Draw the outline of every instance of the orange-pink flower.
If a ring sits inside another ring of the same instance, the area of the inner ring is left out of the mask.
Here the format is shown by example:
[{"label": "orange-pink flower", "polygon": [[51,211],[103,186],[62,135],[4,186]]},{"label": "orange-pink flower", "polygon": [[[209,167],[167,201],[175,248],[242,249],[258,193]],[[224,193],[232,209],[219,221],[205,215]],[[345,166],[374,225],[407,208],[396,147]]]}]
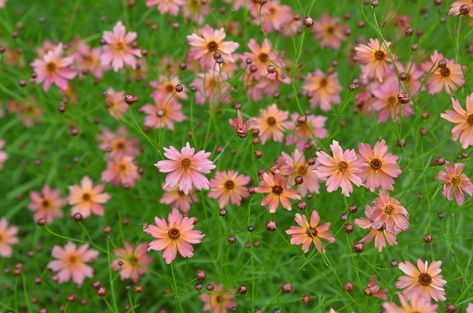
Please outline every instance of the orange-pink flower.
[{"label": "orange-pink flower", "polygon": [[422,66],[422,69],[426,72],[430,71],[430,75],[427,80],[428,90],[431,95],[441,92],[443,88],[449,95],[463,85],[465,81],[462,66],[453,60],[444,58],[444,56],[436,51],[434,51],[430,61],[425,62]]},{"label": "orange-pink flower", "polygon": [[208,197],[214,199],[218,199],[219,208],[223,208],[228,205],[228,203],[238,206],[241,204],[241,200],[249,195],[246,185],[250,182],[250,176],[239,175],[239,173],[233,170],[228,171],[217,172],[214,177],[210,182],[210,192],[208,193]]},{"label": "orange-pink flower", "polygon": [[260,185],[254,190],[258,193],[265,193],[269,194],[265,196],[261,202],[261,206],[268,206],[270,213],[275,213],[280,204],[286,209],[290,211],[292,210],[290,199],[298,200],[302,198],[297,192],[293,190],[288,187],[288,183],[286,179],[278,175],[274,175],[271,173],[264,173]]},{"label": "orange-pink flower", "polygon": [[456,1],[451,4],[451,7],[448,13],[450,15],[458,15],[462,14],[461,11],[462,6],[465,6],[469,8],[468,15],[471,17],[473,17],[473,1],[471,0],[458,0],[460,1]]},{"label": "orange-pink flower", "polygon": [[42,219],[47,223],[51,223],[55,218],[63,217],[63,213],[61,209],[63,205],[63,201],[61,198],[59,190],[51,189],[49,185],[45,185],[40,192],[34,191],[30,193],[30,198],[31,202],[28,206],[29,209],[34,212],[34,220],[38,221]]},{"label": "orange-pink flower", "polygon": [[311,164],[313,165],[307,163],[304,154],[300,150],[296,149],[291,156],[285,153],[281,153],[290,169],[290,183],[293,184],[295,183],[296,177],[302,177],[302,183],[297,185],[297,188],[300,194],[303,195],[314,192],[318,193],[320,180],[318,176],[315,172],[316,164]]},{"label": "orange-pink flower", "polygon": [[363,229],[369,229],[369,233],[358,242],[365,243],[370,243],[374,238],[375,242],[375,246],[380,253],[385,246],[387,242],[390,245],[397,245],[396,234],[389,231],[383,225],[377,229],[374,225],[374,210],[372,206],[365,206],[365,213],[366,217],[359,218],[355,219],[354,223]]},{"label": "orange-pink flower", "polygon": [[105,127],[101,133],[96,137],[99,141],[99,148],[107,153],[106,155],[106,159],[119,159],[125,156],[134,157],[138,155],[140,151],[139,140],[135,138],[129,138],[127,129],[124,127],[120,127],[116,132],[112,132],[109,128]]},{"label": "orange-pink flower", "polygon": [[155,104],[146,104],[139,110],[147,114],[146,115],[144,122],[145,127],[158,128],[166,128],[174,131],[174,122],[183,122],[186,118],[183,113],[181,105],[176,100],[172,99],[165,99],[164,97],[158,98],[160,99],[155,98]]},{"label": "orange-pink flower", "polygon": [[192,203],[196,203],[198,200],[196,194],[191,191],[189,194],[185,194],[183,191],[179,190],[178,184],[171,188],[163,188],[164,192],[160,200],[160,203],[167,204],[174,208],[180,209],[182,212],[187,213],[190,209]]},{"label": "orange-pink flower", "polygon": [[136,182],[139,178],[138,167],[134,163],[132,158],[128,156],[124,156],[120,158],[114,158],[107,161],[107,167],[105,171],[101,175],[102,180],[110,184],[116,185],[120,185],[125,188],[130,188],[135,186]]},{"label": "orange-pink flower", "polygon": [[460,163],[456,163],[454,164],[450,164],[446,166],[444,171],[439,172],[436,178],[444,183],[443,190],[443,194],[450,202],[454,197],[457,205],[463,205],[465,198],[464,193],[468,194],[470,197],[473,193],[473,184],[467,176],[463,172],[464,168],[464,164]]},{"label": "orange-pink flower", "polygon": [[286,137],[285,145],[295,144],[297,149],[303,149],[306,143],[313,144],[315,143],[315,138],[323,139],[327,137],[328,133],[325,127],[327,117],[323,116],[311,115],[306,115],[302,116],[302,120],[300,119],[300,115],[296,113],[291,113],[291,120],[289,123],[289,128],[291,131]]},{"label": "orange-pink flower", "polygon": [[396,234],[402,231],[406,231],[409,226],[409,215],[407,211],[401,204],[399,201],[393,198],[385,191],[381,191],[379,197],[375,199],[372,205],[373,213],[372,217],[373,219],[372,223],[373,227],[377,229],[384,228],[389,232]]},{"label": "orange-pink flower", "polygon": [[328,47],[337,50],[340,48],[341,42],[347,39],[346,31],[350,29],[347,26],[341,23],[337,17],[332,17],[325,13],[323,13],[319,20],[314,23],[315,38],[319,40],[321,47]]},{"label": "orange-pink flower", "polygon": [[400,307],[392,302],[387,302],[383,303],[383,307],[386,313],[416,313],[414,312],[421,313],[437,313],[437,309],[438,305],[431,303],[429,298],[423,297],[413,297],[409,303],[404,296],[400,293],[398,293],[399,300],[401,305]]},{"label": "orange-pink flower", "polygon": [[117,92],[111,88],[106,89],[106,99],[105,106],[108,110],[111,116],[116,119],[119,120],[128,109],[129,107],[127,103],[125,101],[125,94],[123,91]]},{"label": "orange-pink flower", "polygon": [[339,83],[337,73],[334,72],[326,75],[320,70],[318,70],[314,73],[309,73],[306,78],[303,90],[310,100],[312,107],[320,106],[323,111],[328,111],[333,107],[331,106],[340,103],[340,97],[339,95],[342,89]]},{"label": "orange-pink flower", "polygon": [[147,243],[142,243],[136,246],[133,245],[125,241],[123,249],[116,249],[112,251],[116,256],[112,263],[112,268],[116,271],[120,271],[120,276],[121,280],[130,279],[134,282],[137,282],[140,276],[147,272],[147,265],[151,263],[152,259],[147,253]]},{"label": "orange-pink flower", "polygon": [[145,5],[149,8],[156,6],[161,14],[169,13],[170,15],[177,16],[179,11],[179,8],[185,5],[185,0],[147,0]]},{"label": "orange-pink flower", "polygon": [[107,202],[111,197],[109,194],[103,192],[104,186],[103,184],[99,184],[94,187],[91,179],[87,176],[82,178],[80,185],[75,185],[69,186],[70,193],[68,199],[68,203],[73,206],[71,210],[71,214],[73,217],[76,213],[80,213],[83,218],[86,218],[93,214],[100,216],[104,216],[104,211],[103,204]]},{"label": "orange-pink flower", "polygon": [[170,264],[176,257],[178,251],[181,256],[188,258],[193,257],[193,249],[192,245],[200,243],[204,236],[199,230],[193,230],[195,220],[196,219],[182,216],[177,209],[172,209],[171,213],[168,216],[168,220],[163,219],[156,217],[154,220],[156,225],[147,225],[144,227],[144,231],[156,239],[148,243],[148,251],[153,250],[160,251],[164,250],[163,257],[166,263]]},{"label": "orange-pink flower", "polygon": [[292,245],[302,245],[304,253],[308,252],[311,244],[314,244],[319,253],[325,253],[325,249],[324,245],[321,240],[322,239],[326,240],[331,243],[335,243],[335,238],[328,231],[330,227],[331,223],[325,223],[319,226],[320,218],[318,212],[314,210],[311,214],[310,221],[308,220],[306,216],[298,213],[295,216],[295,221],[300,226],[290,226],[292,227],[285,232],[292,236],[290,241]]},{"label": "orange-pink flower", "polygon": [[453,108],[453,110],[448,110],[441,114],[441,117],[446,120],[457,125],[451,129],[452,139],[460,142],[463,149],[465,149],[471,145],[473,145],[473,93],[466,97],[466,112],[462,107],[457,99],[453,98],[451,99]]},{"label": "orange-pink flower", "polygon": [[232,294],[223,290],[223,285],[218,284],[214,286],[213,291],[207,294],[201,294],[200,298],[204,305],[202,310],[212,313],[226,313],[230,311],[234,307],[236,307],[236,303],[234,302]]},{"label": "orange-pink flower", "polygon": [[263,144],[267,142],[270,138],[277,142],[281,142],[283,139],[283,134],[286,129],[290,126],[290,122],[287,120],[289,113],[286,111],[282,111],[278,109],[277,105],[273,103],[266,109],[260,109],[260,115],[256,122],[255,127],[259,129],[260,133],[260,138]]},{"label": "orange-pink flower", "polygon": [[17,244],[19,241],[18,237],[16,235],[18,231],[18,228],[14,226],[9,226],[6,218],[2,217],[1,219],[0,217],[0,256],[3,257],[10,257],[12,254],[12,249],[11,245]]},{"label": "orange-pink flower", "polygon": [[390,45],[389,41],[381,43],[378,39],[370,39],[367,44],[361,44],[354,48],[356,52],[355,58],[361,65],[362,73],[362,77],[365,82],[371,79],[376,79],[379,81],[383,81],[389,68],[388,63],[392,61],[392,59],[388,54],[387,49]]}]

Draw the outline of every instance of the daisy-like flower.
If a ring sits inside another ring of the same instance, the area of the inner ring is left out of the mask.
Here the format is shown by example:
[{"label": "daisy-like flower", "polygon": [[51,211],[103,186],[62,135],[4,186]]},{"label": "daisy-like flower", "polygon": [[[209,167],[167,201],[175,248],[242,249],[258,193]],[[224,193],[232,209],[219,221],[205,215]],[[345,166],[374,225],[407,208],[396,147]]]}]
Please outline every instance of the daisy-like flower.
[{"label": "daisy-like flower", "polygon": [[3,169],[4,163],[8,158],[8,154],[4,151],[2,151],[5,145],[5,141],[1,139],[0,140],[0,170]]},{"label": "daisy-like flower", "polygon": [[82,178],[80,185],[74,185],[69,187],[70,193],[68,199],[68,203],[73,206],[71,210],[71,215],[73,216],[77,213],[81,214],[83,218],[86,218],[93,214],[100,216],[104,216],[104,211],[103,204],[107,202],[111,197],[109,194],[103,192],[104,186],[102,183],[94,187],[91,179],[87,176]]},{"label": "daisy-like flower", "polygon": [[366,206],[365,211],[366,217],[360,218],[355,219],[354,223],[363,229],[369,229],[369,233],[358,242],[365,243],[370,243],[374,238],[375,246],[380,253],[385,246],[387,242],[390,245],[397,245],[396,236],[395,234],[388,231],[384,225],[379,228],[374,227],[374,209],[370,206]]},{"label": "daisy-like flower", "polygon": [[12,254],[12,249],[11,245],[18,244],[19,240],[16,235],[18,231],[18,228],[14,226],[9,226],[8,222],[6,218],[2,217],[0,220],[0,256],[3,257],[10,257]]},{"label": "daisy-like flower", "polygon": [[406,274],[405,276],[401,276],[397,282],[396,287],[403,290],[403,296],[410,300],[416,297],[432,298],[435,301],[442,301],[446,300],[445,296],[445,292],[443,287],[446,283],[441,274],[441,261],[435,261],[430,264],[426,261],[418,259],[417,262],[417,269],[411,262],[400,262],[398,266],[400,270]]},{"label": "daisy-like flower", "polygon": [[270,173],[264,173],[263,178],[259,186],[254,189],[258,193],[265,193],[269,194],[265,196],[261,202],[261,206],[268,206],[270,213],[275,213],[280,204],[286,209],[290,211],[292,210],[290,199],[296,200],[300,200],[301,196],[295,191],[288,188],[288,183],[286,179],[281,176]]},{"label": "daisy-like flower", "polygon": [[223,289],[223,285],[218,284],[214,285],[214,289],[210,293],[201,295],[200,298],[204,305],[202,310],[212,313],[225,313],[229,312],[232,308],[236,306],[236,304],[233,299],[233,295],[229,292],[225,292]]},{"label": "daisy-like flower", "polygon": [[314,138],[322,139],[327,137],[328,132],[325,126],[327,119],[325,116],[307,115],[303,116],[302,120],[300,119],[300,115],[296,113],[291,113],[291,119],[289,124],[289,128],[291,131],[287,136],[285,141],[286,145],[295,144],[297,149],[303,150],[305,143],[314,143]]},{"label": "daisy-like flower", "polygon": [[127,65],[134,69],[138,63],[136,58],[141,56],[141,50],[134,48],[134,42],[137,36],[136,32],[126,32],[126,28],[120,20],[114,27],[112,32],[108,31],[104,31],[103,38],[104,42],[103,49],[100,60],[103,66],[111,65],[114,71],[117,72],[126,65]]},{"label": "daisy-like flower", "polygon": [[411,100],[407,104],[403,104],[399,102],[398,94],[400,93],[399,82],[397,78],[393,76],[387,78],[382,84],[376,84],[372,89],[371,87],[371,92],[375,97],[372,104],[373,109],[377,112],[377,118],[379,122],[386,122],[390,116],[394,121],[399,121],[399,115],[408,116],[412,115],[413,113],[411,106]]},{"label": "daisy-like flower", "polygon": [[318,70],[314,73],[309,73],[306,78],[303,90],[310,100],[311,105],[314,107],[320,106],[323,111],[329,111],[333,104],[340,104],[340,97],[339,95],[342,89],[339,83],[338,77],[336,73],[325,75],[322,71]]},{"label": "daisy-like flower", "polygon": [[112,263],[112,268],[116,271],[120,271],[120,276],[121,280],[130,279],[136,283],[141,275],[147,272],[147,266],[151,263],[152,259],[147,253],[147,243],[142,243],[136,246],[136,247],[129,243],[125,241],[123,249],[116,249],[112,251],[116,256]]},{"label": "daisy-like flower", "polygon": [[36,124],[40,122],[43,114],[43,111],[38,101],[35,98],[29,97],[22,101],[12,100],[8,102],[8,110],[20,118],[24,126],[29,128]]},{"label": "daisy-like flower", "polygon": [[[273,30],[277,31],[281,31],[285,27],[291,22],[293,16],[291,8],[289,6],[280,4],[279,1],[270,1],[261,7],[261,18],[259,18],[259,9],[255,15],[253,10],[252,12],[256,23],[259,24],[261,20],[262,27],[265,33],[269,33]],[[258,4],[258,10],[260,7]]]},{"label": "daisy-like flower", "polygon": [[452,139],[460,142],[463,149],[465,149],[471,145],[473,145],[473,93],[466,97],[466,112],[462,107],[457,99],[453,98],[451,99],[453,108],[453,110],[448,110],[441,114],[441,117],[446,120],[457,125],[451,130]]},{"label": "daisy-like flower", "polygon": [[168,76],[162,76],[159,80],[155,81],[151,81],[149,85],[154,89],[151,96],[156,102],[162,99],[166,99],[166,101],[172,98],[180,99],[181,100],[185,100],[189,98],[184,90],[177,92],[175,87],[179,85],[184,86],[180,82],[179,78],[176,76],[166,77]]},{"label": "daisy-like flower", "polygon": [[393,190],[394,178],[397,178],[401,174],[401,170],[398,164],[397,165],[398,156],[388,153],[388,147],[383,139],[376,143],[372,149],[369,144],[361,143],[357,146],[359,151],[358,157],[361,167],[361,171],[359,175],[367,188],[372,192],[379,187],[386,190]]},{"label": "daisy-like flower", "polygon": [[336,241],[332,234],[329,233],[330,223],[325,223],[319,226],[320,218],[318,212],[314,210],[311,214],[310,221],[308,220],[306,216],[298,213],[295,216],[295,221],[300,226],[291,226],[291,228],[285,231],[289,235],[291,235],[291,239],[290,241],[292,245],[302,245],[303,253],[308,253],[311,243],[314,244],[319,253],[325,253],[325,249],[321,239],[327,240],[328,242],[333,243]]},{"label": "daisy-like flower", "polygon": [[99,79],[102,78],[105,69],[100,63],[101,48],[90,48],[86,43],[81,43],[74,54],[74,57],[77,70],[80,74],[84,74],[91,73],[94,77]]},{"label": "daisy-like flower", "polygon": [[285,153],[282,154],[287,164],[290,168],[291,173],[290,178],[290,183],[293,184],[295,183],[296,177],[302,177],[302,183],[297,185],[297,188],[300,194],[303,195],[314,192],[318,193],[320,180],[318,176],[315,172],[316,164],[311,165],[307,163],[304,154],[300,150],[296,149],[293,153],[292,156]]},{"label": "daisy-like flower", "polygon": [[60,284],[66,282],[72,279],[76,284],[81,285],[86,277],[93,277],[93,269],[85,263],[94,262],[98,256],[98,252],[89,248],[89,244],[85,244],[78,247],[72,242],[68,242],[63,248],[57,245],[52,248],[52,255],[55,259],[48,264],[48,268],[57,273],[57,280]]},{"label": "daisy-like flower", "polygon": [[237,109],[237,118],[235,119],[229,119],[229,123],[235,130],[237,134],[240,138],[246,138],[248,133],[248,131],[252,129],[255,122],[255,119],[252,118],[245,121],[243,117],[242,113],[240,109]]},{"label": "daisy-like flower", "polygon": [[128,156],[123,156],[125,157],[111,159],[107,161],[107,167],[105,171],[101,175],[102,180],[108,183],[115,185],[120,185],[126,188],[130,188],[135,186],[136,182],[139,178],[138,168],[134,163],[132,158]]},{"label": "daisy-like flower", "polygon": [[148,0],[146,1],[146,5],[149,9],[150,8],[156,5],[161,14],[169,13],[170,15],[177,16],[179,11],[179,8],[185,5],[185,0]]},{"label": "daisy-like flower", "polygon": [[256,79],[258,79],[263,76],[267,75],[268,71],[267,72],[268,66],[273,66],[277,67],[281,65],[277,55],[272,49],[270,42],[266,39],[262,42],[261,46],[253,39],[248,40],[248,47],[250,50],[250,52],[243,53],[240,58],[245,62],[241,65],[246,64],[246,59],[252,59],[251,65],[257,69],[254,74]]},{"label": "daisy-like flower", "polygon": [[112,89],[112,88],[108,88],[106,92],[106,101],[105,106],[109,111],[110,115],[117,120],[121,118],[126,111],[128,110],[129,106],[125,101],[125,94],[123,91],[117,92]]},{"label": "daisy-like flower", "polygon": [[327,13],[323,13],[319,20],[314,23],[315,38],[319,40],[322,47],[326,48],[327,47],[336,50],[340,49],[341,42],[347,39],[346,31],[348,27],[340,22],[338,17],[330,17]]},{"label": "daisy-like flower", "polygon": [[427,80],[428,90],[431,95],[439,93],[444,89],[449,95],[463,85],[465,81],[461,65],[454,62],[454,60],[444,58],[444,56],[436,51],[431,55],[431,60],[422,64],[422,69],[426,72],[432,72]]},{"label": "daisy-like flower", "polygon": [[105,127],[102,132],[102,133],[97,136],[99,143],[99,148],[107,153],[106,155],[106,159],[117,159],[121,158],[125,156],[134,157],[138,155],[140,151],[140,147],[138,139],[134,138],[128,138],[128,130],[124,127],[120,127],[116,132],[112,132],[110,129]]},{"label": "daisy-like flower", "polygon": [[209,180],[202,174],[207,174],[216,167],[214,163],[209,160],[210,152],[200,151],[195,154],[195,149],[190,147],[189,143],[186,143],[186,146],[182,148],[180,152],[173,146],[164,149],[164,156],[168,158],[168,160],[162,160],[156,163],[155,165],[161,173],[168,173],[163,188],[171,188],[178,185],[180,190],[187,194],[189,194],[194,187],[199,190],[205,189],[205,190],[209,189]]},{"label": "daisy-like flower", "polygon": [[239,207],[242,199],[248,197],[249,195],[246,185],[250,182],[250,176],[239,175],[239,173],[233,170],[228,171],[217,172],[214,177],[210,182],[210,191],[208,194],[208,198],[218,199],[219,208],[223,208],[230,203]]},{"label": "daisy-like flower", "polygon": [[386,48],[390,46],[390,43],[388,42],[381,43],[378,39],[370,39],[367,44],[361,44],[355,47],[356,54],[354,58],[362,65],[362,76],[365,82],[371,79],[376,79],[379,81],[383,81],[386,76],[386,73],[389,69],[388,62],[392,61],[387,52]]},{"label": "daisy-like flower", "polygon": [[398,293],[399,300],[401,307],[392,302],[387,302],[383,303],[383,307],[386,313],[416,313],[414,312],[421,313],[436,313],[438,305],[431,303],[429,298],[423,297],[413,297],[409,303],[406,299],[401,293]]},{"label": "daisy-like flower", "polygon": [[192,203],[198,202],[198,198],[192,191],[188,194],[186,194],[180,190],[178,184],[172,188],[165,189],[163,188],[164,192],[160,200],[160,203],[169,205],[173,208],[180,209],[183,213],[187,213],[190,209]]},{"label": "daisy-like flower", "polygon": [[210,70],[205,73],[197,74],[192,83],[192,84],[196,89],[195,96],[197,104],[203,104],[207,101],[212,105],[216,105],[229,103],[231,99],[229,91],[228,84],[226,81],[228,77],[220,72],[216,70]]},{"label": "daisy-like flower", "polygon": [[203,28],[188,36],[187,35],[188,42],[191,47],[189,54],[189,58],[195,60],[199,60],[202,68],[207,70],[212,68],[216,63],[214,56],[217,52],[226,63],[234,63],[235,61],[233,58],[232,53],[239,47],[238,43],[231,41],[224,41],[226,35],[224,29],[222,28],[215,30],[207,24]]},{"label": "daisy-like flower", "polygon": [[373,212],[373,226],[378,229],[384,226],[388,232],[395,233],[395,234],[408,229],[409,225],[409,215],[406,209],[401,205],[399,201],[389,196],[387,192],[381,190],[380,197],[376,198],[372,206]]},{"label": "daisy-like flower", "polygon": [[71,56],[62,58],[63,50],[63,45],[59,44],[40,58],[35,60],[31,65],[32,65],[36,74],[35,81],[37,84],[44,83],[43,87],[44,91],[48,91],[52,83],[57,85],[61,90],[66,90],[68,87],[68,81],[75,77],[77,73],[71,67],[71,66],[75,59]]},{"label": "daisy-like flower", "polygon": [[146,104],[139,110],[147,114],[146,115],[144,122],[145,127],[158,128],[166,128],[174,131],[174,122],[183,122],[186,118],[183,113],[181,105],[176,100],[172,99],[165,99],[163,96],[159,99],[154,99],[156,104]]},{"label": "daisy-like flower", "polygon": [[361,170],[361,167],[357,158],[356,153],[353,149],[344,151],[342,149],[337,141],[334,140],[330,146],[333,156],[333,157],[322,151],[317,151],[317,159],[320,165],[315,171],[320,178],[327,179],[326,182],[327,191],[332,192],[341,187],[342,194],[348,197],[353,190],[352,183],[359,187],[362,183],[362,179],[358,176]]},{"label": "daisy-like flower", "polygon": [[51,223],[55,219],[63,216],[62,208],[63,202],[60,195],[60,191],[55,189],[51,189],[49,185],[45,185],[40,192],[34,191],[30,193],[30,198],[31,202],[28,206],[29,209],[34,212],[34,220],[37,221],[43,218],[46,223]]},{"label": "daisy-like flower", "polygon": [[464,5],[465,6],[469,8],[468,15],[473,18],[473,0],[460,0],[452,3],[450,9],[448,13],[450,15],[458,15],[462,14],[461,9]]},{"label": "daisy-like flower", "polygon": [[458,205],[463,205],[465,198],[464,193],[468,194],[470,197],[473,193],[473,185],[469,178],[463,173],[464,168],[464,164],[460,163],[450,164],[446,166],[444,171],[439,172],[436,178],[444,183],[443,191],[443,195],[450,201],[454,199]]},{"label": "daisy-like flower", "polygon": [[196,219],[182,216],[177,209],[172,209],[171,213],[168,216],[168,221],[155,217],[155,225],[147,225],[144,227],[144,231],[156,239],[148,243],[148,250],[154,250],[159,251],[164,250],[163,257],[167,265],[170,264],[176,257],[178,251],[181,256],[188,258],[193,257],[193,249],[192,245],[200,243],[204,236],[199,230],[193,230],[195,220]]},{"label": "daisy-like flower", "polygon": [[259,137],[264,145],[270,138],[277,142],[281,142],[283,139],[283,132],[290,127],[290,122],[287,120],[289,112],[279,110],[276,104],[272,103],[267,109],[261,109],[259,118],[256,121],[255,127],[259,129],[260,133]]}]

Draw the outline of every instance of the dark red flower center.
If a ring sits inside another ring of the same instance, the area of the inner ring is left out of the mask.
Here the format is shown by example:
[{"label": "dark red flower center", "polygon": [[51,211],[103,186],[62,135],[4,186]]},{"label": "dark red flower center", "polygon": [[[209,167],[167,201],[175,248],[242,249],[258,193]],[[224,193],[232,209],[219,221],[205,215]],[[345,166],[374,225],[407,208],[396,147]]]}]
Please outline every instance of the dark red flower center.
[{"label": "dark red flower center", "polygon": [[269,126],[274,126],[276,123],[276,119],[273,117],[268,117],[266,121]]},{"label": "dark red flower center", "polygon": [[181,167],[185,170],[187,170],[191,167],[192,163],[191,159],[189,158],[183,158],[181,161]]},{"label": "dark red flower center", "polygon": [[169,229],[168,233],[168,237],[172,240],[177,240],[180,236],[180,231],[176,228],[172,228],[170,229]]},{"label": "dark red flower center", "polygon": [[226,180],[228,181],[225,181],[224,185],[225,189],[229,190],[233,190],[235,186],[235,185],[234,181],[230,180]]},{"label": "dark red flower center", "polygon": [[207,46],[207,47],[210,52],[214,52],[218,50],[218,44],[214,41],[212,41],[208,43]]},{"label": "dark red flower center", "polygon": [[380,61],[384,60],[385,56],[386,56],[385,52],[381,50],[377,50],[375,53],[375,58]]},{"label": "dark red flower center", "polygon": [[344,161],[340,161],[339,163],[338,161],[337,167],[338,171],[342,173],[345,173],[347,171],[348,167],[348,163]]},{"label": "dark red flower center", "polygon": [[308,236],[317,237],[318,235],[318,231],[316,227],[312,227],[312,226],[307,228],[306,232]]},{"label": "dark red flower center", "polygon": [[370,161],[370,167],[375,170],[379,170],[382,166],[382,161],[380,159],[376,158],[375,158]]},{"label": "dark red flower center", "polygon": [[266,63],[268,61],[269,57],[269,55],[265,53],[260,53],[258,57],[259,61],[263,63]]},{"label": "dark red flower center", "polygon": [[421,273],[418,278],[418,282],[422,285],[425,286],[429,286],[432,282],[432,277],[427,273]]},{"label": "dark red flower center", "polygon": [[284,189],[282,186],[278,185],[274,185],[273,187],[272,185],[272,193],[277,195],[281,195],[283,193]]},{"label": "dark red flower center", "polygon": [[440,69],[440,73],[442,77],[449,77],[451,73],[450,69],[447,67],[443,67]]}]

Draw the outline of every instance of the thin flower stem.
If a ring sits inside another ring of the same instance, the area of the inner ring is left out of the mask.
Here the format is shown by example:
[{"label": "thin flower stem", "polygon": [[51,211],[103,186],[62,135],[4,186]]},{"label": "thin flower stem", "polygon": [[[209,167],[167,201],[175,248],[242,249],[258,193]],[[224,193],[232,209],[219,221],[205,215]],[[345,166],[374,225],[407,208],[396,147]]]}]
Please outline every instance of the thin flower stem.
[{"label": "thin flower stem", "polygon": [[177,283],[176,280],[175,276],[173,263],[171,262],[170,266],[171,268],[171,272],[173,281],[174,293],[176,297],[180,313],[184,313],[184,309],[183,309],[182,305],[178,291]]},{"label": "thin flower stem", "polygon": [[107,252],[106,250],[107,255],[108,267],[108,271],[109,281],[112,298],[114,311],[118,313],[119,312],[116,299],[115,290],[113,282],[112,267],[111,255],[110,250],[110,240],[111,239],[107,238]]}]

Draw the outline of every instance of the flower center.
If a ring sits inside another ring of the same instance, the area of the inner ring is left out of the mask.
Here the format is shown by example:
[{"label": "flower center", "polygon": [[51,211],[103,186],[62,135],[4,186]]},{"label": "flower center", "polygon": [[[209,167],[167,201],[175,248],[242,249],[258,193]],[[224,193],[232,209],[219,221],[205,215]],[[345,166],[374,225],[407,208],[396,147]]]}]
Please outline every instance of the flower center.
[{"label": "flower center", "polygon": [[375,53],[375,58],[379,61],[385,60],[384,59],[386,55],[385,52],[381,50],[377,50]]},{"label": "flower center", "polygon": [[259,61],[263,63],[266,63],[268,61],[269,57],[269,55],[265,53],[260,53],[258,57]]},{"label": "flower center", "polygon": [[168,233],[168,237],[172,240],[177,240],[180,236],[180,232],[179,230],[175,228],[170,228],[172,229],[169,229]]},{"label": "flower center", "polygon": [[418,282],[422,285],[425,286],[429,286],[432,282],[432,277],[427,273],[421,273],[418,278]]},{"label": "flower center", "polygon": [[469,114],[471,115],[468,115],[467,120],[467,124],[468,122],[469,126],[473,126],[473,114]]},{"label": "flower center", "polygon": [[73,265],[77,263],[78,261],[77,257],[75,255],[71,255],[68,257],[68,261],[70,265]]},{"label": "flower center", "polygon": [[122,163],[123,164],[119,164],[118,167],[118,171],[121,172],[125,172],[127,168],[127,167],[126,165]]},{"label": "flower center", "polygon": [[235,184],[232,180],[228,180],[226,181],[225,181],[224,185],[225,189],[229,190],[233,190],[235,186]]},{"label": "flower center", "polygon": [[116,149],[119,150],[123,150],[125,147],[125,143],[121,141],[120,141],[116,143]]},{"label": "flower center", "polygon": [[126,46],[126,44],[121,40],[114,43],[113,47],[117,50],[121,52],[125,50]]},{"label": "flower center", "polygon": [[312,226],[307,228],[306,233],[309,236],[316,237],[318,236],[318,232],[316,227],[312,227]]},{"label": "flower center", "polygon": [[276,123],[276,119],[273,117],[268,117],[266,121],[269,126],[274,126]]},{"label": "flower center", "polygon": [[166,91],[170,93],[174,92],[174,88],[175,89],[173,85],[171,84],[167,84],[166,87]]},{"label": "flower center", "polygon": [[448,67],[444,67],[440,69],[440,73],[442,77],[449,77],[451,73],[450,69]]},{"label": "flower center", "polygon": [[391,96],[389,98],[388,96],[387,102],[388,106],[396,106],[398,103],[397,97]]},{"label": "flower center", "polygon": [[326,32],[330,34],[334,33],[335,29],[333,26],[329,26],[326,30]]},{"label": "flower center", "polygon": [[296,173],[299,176],[304,176],[307,172],[307,167],[303,165],[298,167],[297,166]]},{"label": "flower center", "polygon": [[90,201],[91,197],[92,196],[88,193],[84,193],[82,196],[83,201]]},{"label": "flower center", "polygon": [[278,185],[274,185],[273,187],[272,185],[272,193],[277,195],[281,195],[282,194],[284,190],[282,186]]},{"label": "flower center", "polygon": [[452,183],[454,187],[458,187],[460,185],[461,181],[461,177],[459,176],[455,176],[451,177],[451,183]]},{"label": "flower center", "polygon": [[185,170],[191,169],[190,168],[192,164],[192,162],[190,158],[183,158],[181,161],[181,167]]},{"label": "flower center", "polygon": [[392,204],[387,204],[384,208],[384,213],[387,215],[392,215],[394,211],[394,206],[390,205]]},{"label": "flower center", "polygon": [[210,52],[214,52],[218,50],[218,44],[214,41],[212,41],[208,43],[207,46],[207,47]]},{"label": "flower center", "polygon": [[55,63],[54,62],[51,62],[47,63],[46,67],[48,72],[50,73],[54,73],[55,72],[57,67]]},{"label": "flower center", "polygon": [[161,118],[165,116],[166,112],[166,111],[162,109],[158,109],[156,112],[156,116],[159,118]]},{"label": "flower center", "polygon": [[328,84],[328,82],[326,78],[322,78],[319,83],[321,87],[326,87]]},{"label": "flower center", "polygon": [[345,173],[347,171],[348,167],[348,163],[344,161],[340,161],[339,163],[338,161],[337,167],[338,171],[342,173]]},{"label": "flower center", "polygon": [[375,170],[379,170],[382,166],[382,161],[377,158],[375,158],[371,160],[370,163],[371,168]]},{"label": "flower center", "polygon": [[44,208],[49,208],[51,204],[48,200],[44,199],[41,204]]},{"label": "flower center", "polygon": [[217,295],[216,298],[215,297],[217,303],[223,303],[224,301],[224,297],[221,295]]}]

